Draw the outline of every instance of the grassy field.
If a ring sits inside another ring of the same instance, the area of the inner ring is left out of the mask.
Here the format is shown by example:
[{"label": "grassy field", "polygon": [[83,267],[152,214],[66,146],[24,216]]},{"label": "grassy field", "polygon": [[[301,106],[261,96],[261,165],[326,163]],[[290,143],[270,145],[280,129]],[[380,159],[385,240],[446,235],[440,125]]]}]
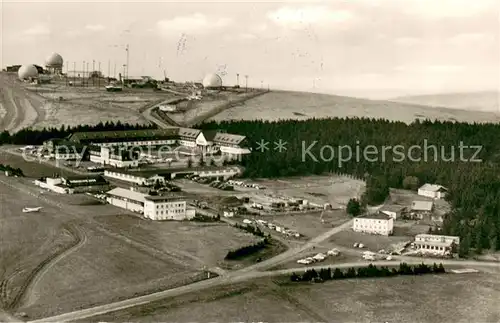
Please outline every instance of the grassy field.
[{"label": "grassy field", "polygon": [[400,97],[394,99],[391,101],[414,104],[419,104],[429,106],[445,107],[452,108],[469,110],[497,112],[500,105],[499,101],[500,97],[498,91],[486,91],[482,92],[458,93],[443,94],[412,96]]},{"label": "grassy field", "polygon": [[[54,213],[60,211],[49,205],[44,203],[29,195],[20,194],[0,182],[0,203],[1,207],[0,218],[0,235],[2,239],[0,246],[0,296],[3,306],[10,304],[23,291],[26,282],[40,263],[68,247],[76,240],[64,227],[66,221],[52,217]],[[26,207],[44,206],[40,213],[23,213],[21,208]]]},{"label": "grassy field", "polygon": [[304,199],[317,204],[329,203],[335,208],[345,206],[350,198],[360,196],[364,190],[365,185],[363,181],[335,175],[329,176],[313,176],[297,177],[281,178],[276,180],[266,179],[261,179],[255,180],[255,182],[264,185],[267,189],[263,191],[257,191],[255,194],[269,193],[279,195]]},{"label": "grassy field", "polygon": [[33,290],[34,298],[30,303],[18,309],[27,313],[31,317],[42,317],[47,316],[131,297],[146,293],[177,286],[206,277],[195,269],[191,269],[158,259],[120,241],[106,236],[97,232],[91,232],[92,238],[75,253],[69,255],[60,261],[46,273]]},{"label": "grassy field", "polygon": [[329,240],[331,242],[342,247],[351,248],[355,242],[362,243],[366,246],[364,250],[368,250],[376,252],[382,249],[388,250],[391,245],[413,240],[414,235],[421,233],[426,233],[429,227],[426,225],[419,225],[409,221],[406,223],[396,223],[394,229],[394,235],[390,236],[373,235],[354,232],[350,229],[342,231],[337,234]]},{"label": "grassy field", "polygon": [[320,219],[321,212],[309,213],[290,215],[279,215],[266,217],[266,220],[272,221],[274,223],[279,224],[288,228],[296,231],[309,238],[315,237],[327,231],[333,227],[341,224],[349,220],[349,218],[343,209],[336,211],[328,211],[324,212],[323,220],[326,222],[322,223]]},{"label": "grassy field", "polygon": [[500,116],[492,112],[472,111],[453,109],[428,107],[420,105],[382,101],[378,101],[340,96],[299,92],[274,91],[248,101],[243,105],[226,110],[210,119],[213,120],[227,120],[231,119],[256,120],[260,119],[267,120],[290,119],[304,120],[310,118],[341,117],[356,117],[381,118],[411,123],[416,119],[432,119],[467,122],[495,122],[500,120]]},{"label": "grassy field", "polygon": [[176,322],[199,321],[239,321],[296,322],[301,321],[320,322],[430,322],[498,322],[500,318],[500,308],[497,303],[500,293],[499,275],[479,274],[457,274],[354,280],[332,281],[321,284],[310,284],[290,285],[278,287],[270,281],[262,281],[252,284],[228,287],[184,296],[110,314],[92,318],[92,322],[105,321],[127,321],[142,322],[161,321]]},{"label": "grassy field", "polygon": [[121,215],[119,216],[112,216],[98,217],[97,220],[102,223],[104,227],[116,232],[125,232],[135,240],[167,252],[171,252],[180,255],[185,255],[185,260],[189,262],[193,265],[201,266],[200,263],[215,266],[219,264],[225,257],[228,251],[244,246],[256,243],[258,240],[255,236],[230,226],[224,223],[216,223],[176,222],[171,221],[163,222],[155,222],[143,220],[133,216]]},{"label": "grassy field", "polygon": [[[44,176],[52,176],[55,174],[68,174],[75,175],[66,171],[51,165],[34,161],[28,161],[21,156],[12,154],[4,151],[0,150],[0,163],[5,165],[9,165],[12,167],[21,169],[26,177],[37,178]],[[35,156],[30,158],[36,158]]]}]

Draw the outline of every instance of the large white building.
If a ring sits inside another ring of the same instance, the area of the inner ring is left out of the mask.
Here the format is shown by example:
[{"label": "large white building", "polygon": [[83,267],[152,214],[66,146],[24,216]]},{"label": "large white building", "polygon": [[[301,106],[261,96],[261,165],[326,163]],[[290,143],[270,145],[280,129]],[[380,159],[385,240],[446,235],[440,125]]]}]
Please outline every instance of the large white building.
[{"label": "large white building", "polygon": [[95,148],[90,148],[90,161],[96,163],[104,165],[108,165],[119,168],[132,167],[138,167],[139,163],[139,153],[132,150],[122,149],[119,147],[99,147]]},{"label": "large white building", "polygon": [[106,193],[108,194],[107,201],[112,205],[142,214],[145,218],[153,220],[188,220],[194,218],[195,214],[195,210],[187,207],[186,201],[183,197],[175,196],[154,196],[141,193],[130,189],[116,188]]},{"label": "large white building", "polygon": [[356,217],[353,222],[353,231],[363,233],[383,235],[387,236],[393,234],[394,220],[391,216],[381,213],[369,214],[371,215],[360,216]]},{"label": "large white building", "polygon": [[418,190],[418,195],[432,198],[437,199],[442,199],[445,197],[448,190],[444,187],[440,185],[434,184],[428,184],[428,183],[421,186]]},{"label": "large white building", "polygon": [[460,242],[460,238],[457,236],[450,236],[427,234],[419,234],[415,236],[415,240],[414,242],[415,246],[420,252],[430,254],[442,256],[449,255],[453,252],[455,247],[459,246]]},{"label": "large white building", "polygon": [[220,153],[230,159],[241,155],[250,154],[251,152],[247,145],[247,141],[245,136],[230,134],[214,130],[204,131],[197,129],[177,127],[172,127],[167,129],[155,130],[108,131],[104,132],[82,132],[73,134],[68,138],[72,142],[85,145],[93,145],[101,147],[118,146],[147,146],[151,147],[166,146],[172,147],[177,146],[191,148],[203,154],[215,154]]},{"label": "large white building", "polygon": [[192,174],[201,177],[209,177],[227,180],[227,179],[238,175],[241,173],[241,169],[235,166],[229,167],[209,167],[184,168],[180,169],[158,169],[138,171],[132,170],[109,169],[104,171],[104,176],[108,178],[115,179],[142,186],[151,186],[158,182],[162,185],[167,180],[173,179],[178,176]]}]

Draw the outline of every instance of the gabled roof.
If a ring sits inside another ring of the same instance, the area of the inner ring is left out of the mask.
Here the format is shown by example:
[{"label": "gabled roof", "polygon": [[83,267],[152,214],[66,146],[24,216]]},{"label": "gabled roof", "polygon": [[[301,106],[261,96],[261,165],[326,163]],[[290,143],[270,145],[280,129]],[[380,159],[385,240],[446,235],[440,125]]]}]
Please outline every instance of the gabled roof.
[{"label": "gabled roof", "polygon": [[196,139],[201,132],[202,131],[198,129],[186,128],[178,128],[178,135],[184,137],[193,138],[191,139]]},{"label": "gabled roof", "polygon": [[431,201],[413,201],[411,206],[411,210],[414,211],[431,211],[433,207],[433,202]]},{"label": "gabled roof", "polygon": [[434,192],[442,191],[446,191],[448,190],[444,187],[440,185],[436,184],[431,184],[427,183],[425,184],[418,189],[421,190],[422,190]]},{"label": "gabled roof", "polygon": [[122,188],[115,188],[107,192],[108,195],[111,195],[129,199],[130,200],[138,202],[144,202],[147,195],[142,193]]},{"label": "gabled roof", "polygon": [[218,131],[213,140],[214,142],[219,143],[234,145],[237,145],[241,143],[246,137],[244,136],[219,132]]},{"label": "gabled roof", "polygon": [[214,139],[218,133],[216,130],[206,130],[202,132],[204,137],[207,141],[214,141]]}]

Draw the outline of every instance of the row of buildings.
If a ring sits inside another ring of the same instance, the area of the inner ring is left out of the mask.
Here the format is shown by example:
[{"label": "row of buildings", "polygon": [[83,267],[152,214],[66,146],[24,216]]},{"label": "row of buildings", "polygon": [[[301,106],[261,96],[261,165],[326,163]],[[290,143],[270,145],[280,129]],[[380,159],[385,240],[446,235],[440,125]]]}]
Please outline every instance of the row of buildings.
[{"label": "row of buildings", "polygon": [[106,192],[104,195],[107,202],[112,205],[143,215],[145,219],[156,220],[187,220],[192,219],[195,215],[195,210],[188,207],[185,197],[171,193],[160,195],[151,195],[140,192],[134,188],[126,189],[118,187],[111,189],[109,182],[98,174],[97,176],[66,176],[47,178],[43,178],[34,181],[34,184],[44,189],[50,190],[57,193],[64,194]]},{"label": "row of buildings", "polygon": [[[142,157],[159,158],[169,153],[178,154],[193,155],[219,154],[230,160],[251,153],[245,136],[230,134],[215,130],[206,131],[197,129],[177,127],[173,127],[165,129],[91,132],[75,132],[65,139],[53,139],[44,143],[47,152],[59,160],[82,159],[87,152],[92,162],[115,167],[136,167],[138,159]],[[146,147],[157,150],[142,155],[133,153],[132,147]]]}]

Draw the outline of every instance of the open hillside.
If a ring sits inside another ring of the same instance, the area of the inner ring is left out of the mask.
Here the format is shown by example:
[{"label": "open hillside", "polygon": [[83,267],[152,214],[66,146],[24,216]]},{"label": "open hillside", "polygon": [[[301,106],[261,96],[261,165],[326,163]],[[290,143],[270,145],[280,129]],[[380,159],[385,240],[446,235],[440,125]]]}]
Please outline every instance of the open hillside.
[{"label": "open hillside", "polygon": [[141,115],[141,109],[154,103],[174,97],[171,93],[154,91],[150,89],[127,89],[120,93],[106,92],[103,86],[75,87],[66,86],[66,82],[57,82],[53,84],[33,85],[19,81],[16,73],[0,72],[0,131],[5,130],[14,132],[27,127],[40,128],[47,127],[74,126],[82,124],[95,124],[108,121],[120,121],[124,123],[148,123]]},{"label": "open hillside", "polygon": [[439,94],[414,96],[395,97],[392,101],[404,103],[417,104],[435,107],[444,107],[456,109],[479,111],[483,111],[498,112],[500,107],[500,92],[494,91],[486,91],[482,92],[456,93]]},{"label": "open hillside", "polygon": [[312,118],[341,117],[357,117],[382,118],[410,123],[417,119],[426,119],[448,121],[471,122],[495,122],[500,121],[500,116],[492,112],[463,110],[438,107],[432,107],[413,104],[386,101],[372,100],[332,95],[298,92],[273,91],[246,102],[242,105],[228,109],[210,119],[215,121],[230,120],[250,120],[261,119],[266,120],[291,119],[302,120]]}]

